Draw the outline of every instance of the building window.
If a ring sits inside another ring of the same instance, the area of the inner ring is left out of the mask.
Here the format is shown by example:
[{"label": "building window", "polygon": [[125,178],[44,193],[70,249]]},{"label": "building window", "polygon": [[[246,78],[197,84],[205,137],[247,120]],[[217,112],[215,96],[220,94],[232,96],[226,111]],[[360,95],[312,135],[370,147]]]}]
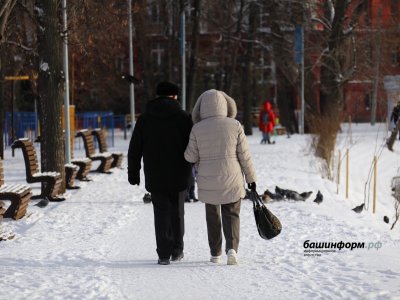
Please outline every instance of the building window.
[{"label": "building window", "polygon": [[151,51],[152,58],[155,66],[157,66],[157,69],[159,69],[162,63],[162,61],[164,54],[164,49],[159,45],[161,44],[157,43],[155,48],[154,46],[153,49]]},{"label": "building window", "polygon": [[365,110],[370,110],[372,101],[372,94],[371,92],[367,92],[369,93],[365,94],[364,98],[364,102]]},{"label": "building window", "polygon": [[98,93],[97,89],[90,89],[90,99],[93,100],[97,100],[98,98]]},{"label": "building window", "polygon": [[115,60],[115,67],[116,71],[119,71],[117,72],[123,73],[125,68],[124,67],[124,58],[122,57],[116,57]]},{"label": "building window", "polygon": [[391,58],[392,66],[399,66],[400,62],[400,53],[399,49],[393,49],[391,53]]},{"label": "building window", "polygon": [[396,20],[398,17],[398,7],[399,5],[398,0],[391,0],[391,15],[394,20]]},{"label": "building window", "polygon": [[156,24],[160,23],[160,15],[159,6],[156,1],[153,1],[149,6],[148,10],[152,23],[156,23]]}]

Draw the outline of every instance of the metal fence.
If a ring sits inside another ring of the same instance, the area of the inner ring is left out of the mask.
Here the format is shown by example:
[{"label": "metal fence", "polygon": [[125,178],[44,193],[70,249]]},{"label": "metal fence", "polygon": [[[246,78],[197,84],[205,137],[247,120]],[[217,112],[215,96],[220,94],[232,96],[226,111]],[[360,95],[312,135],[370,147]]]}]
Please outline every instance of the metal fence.
[{"label": "metal fence", "polygon": [[[38,130],[38,118],[36,112],[16,112],[13,114],[10,112],[5,112],[4,137],[5,147],[10,146],[15,139],[27,137],[34,141],[37,137],[39,133]],[[114,134],[115,124],[117,124],[117,128],[126,131],[126,117],[122,115],[115,116],[113,112],[93,112],[75,113],[75,130],[101,128],[107,130],[107,144],[110,146],[114,146]]]}]

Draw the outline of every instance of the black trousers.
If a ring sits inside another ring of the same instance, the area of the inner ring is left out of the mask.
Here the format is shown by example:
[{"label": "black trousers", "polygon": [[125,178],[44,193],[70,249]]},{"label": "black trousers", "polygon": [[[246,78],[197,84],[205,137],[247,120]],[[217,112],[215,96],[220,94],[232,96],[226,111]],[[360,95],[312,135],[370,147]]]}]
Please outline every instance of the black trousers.
[{"label": "black trousers", "polygon": [[160,259],[169,259],[171,255],[175,256],[183,252],[184,244],[183,240],[184,232],[184,203],[186,195],[186,190],[180,192],[162,193],[151,193],[154,213],[155,234],[156,236],[157,252]]}]

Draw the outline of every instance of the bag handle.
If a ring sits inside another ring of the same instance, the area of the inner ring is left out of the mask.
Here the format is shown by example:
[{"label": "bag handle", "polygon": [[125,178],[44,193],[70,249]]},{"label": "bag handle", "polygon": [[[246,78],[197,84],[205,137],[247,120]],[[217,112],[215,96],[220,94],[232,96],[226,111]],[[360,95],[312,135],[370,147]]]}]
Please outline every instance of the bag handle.
[{"label": "bag handle", "polygon": [[250,195],[250,199],[252,200],[253,204],[253,208],[262,206],[263,204],[263,203],[260,197],[256,191],[251,190]]}]

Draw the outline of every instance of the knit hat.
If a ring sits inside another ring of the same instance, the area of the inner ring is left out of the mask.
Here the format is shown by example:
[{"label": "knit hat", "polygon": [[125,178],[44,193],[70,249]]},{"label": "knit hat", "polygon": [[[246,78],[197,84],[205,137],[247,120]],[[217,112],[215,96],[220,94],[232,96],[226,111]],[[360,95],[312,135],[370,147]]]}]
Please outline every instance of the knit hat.
[{"label": "knit hat", "polygon": [[156,90],[157,95],[162,96],[169,96],[178,95],[179,93],[179,87],[171,82],[163,81],[159,83],[158,84]]}]

